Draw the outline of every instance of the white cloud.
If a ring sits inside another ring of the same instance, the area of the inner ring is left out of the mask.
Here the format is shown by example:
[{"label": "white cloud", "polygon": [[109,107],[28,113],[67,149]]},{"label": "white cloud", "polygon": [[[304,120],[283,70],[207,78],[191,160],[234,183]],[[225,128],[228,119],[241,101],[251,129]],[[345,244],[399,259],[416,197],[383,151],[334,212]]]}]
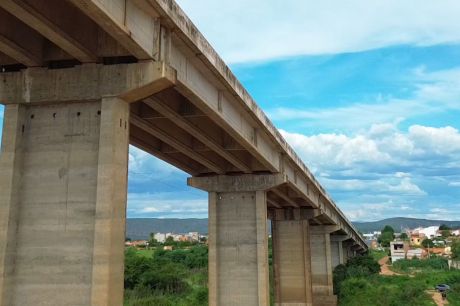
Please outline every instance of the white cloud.
[{"label": "white cloud", "polygon": [[[448,213],[442,214],[438,211],[423,210],[428,204],[452,211],[451,203],[456,191],[441,190],[442,186],[459,186],[460,158],[460,131],[450,126],[437,128],[418,125],[411,126],[405,131],[400,130],[396,124],[384,124],[371,127],[368,132],[363,130],[353,135],[337,134],[323,134],[310,136],[281,130],[281,134],[293,147],[319,180],[333,196],[338,204],[351,219],[358,220],[372,220],[386,217],[406,215],[408,211],[421,217],[448,217]],[[460,214],[453,213],[449,219],[458,218]],[[386,206],[385,214],[378,213]]]},{"label": "white cloud", "polygon": [[449,154],[455,152],[460,152],[460,135],[458,130],[450,126],[439,128],[427,127],[418,125],[414,125],[409,128],[409,135],[411,140],[415,143],[419,144],[420,148],[421,149],[427,152],[432,152],[437,154],[444,155]]},{"label": "white cloud", "polygon": [[225,1],[205,0],[178,0],[180,4],[198,27],[228,62],[240,62],[269,59],[297,55],[327,54],[360,51],[401,44],[424,45],[422,46],[444,43],[455,43],[460,41],[460,24],[457,19],[460,14],[460,2],[453,0],[442,1],[392,0],[376,0],[372,1],[358,0],[342,1],[326,0],[322,1],[306,0],[267,1],[259,0],[246,1],[242,0]]},{"label": "white cloud", "polygon": [[201,198],[196,198],[190,197],[190,194],[177,192],[163,193],[128,193],[128,216],[133,217],[138,216],[162,218],[173,217],[178,217],[183,218],[194,217],[207,218],[208,202],[205,195]]},{"label": "white cloud", "polygon": [[[373,126],[370,133],[377,135],[391,133],[395,123],[398,123],[410,118],[445,113],[449,111],[460,111],[460,68],[451,69],[427,73],[423,67],[418,67],[408,76],[414,84],[414,89],[409,98],[403,98],[388,97],[384,98],[378,97],[377,101],[351,102],[346,106],[330,108],[311,108],[307,109],[283,107],[268,110],[269,117],[273,120],[283,122],[299,120],[298,125],[303,127],[328,128],[343,130],[357,130]],[[302,105],[302,103],[290,103],[294,105]]]},{"label": "white cloud", "polygon": [[[133,146],[130,146],[129,151],[129,165],[128,167],[131,180],[139,181],[143,181],[161,178],[164,179],[172,177],[176,177],[180,174],[183,176],[185,176],[184,172],[177,168],[153,156],[152,155]],[[185,184],[185,178],[184,181]]]},{"label": "white cloud", "polygon": [[401,178],[396,174],[393,179],[391,176],[383,176],[379,179],[368,180],[323,178],[321,180],[327,189],[338,191],[367,192],[371,190],[375,194],[389,194],[398,195],[421,196],[426,195],[426,192],[424,191],[414,183],[410,177],[405,177]]},{"label": "white cloud", "polygon": [[[374,128],[370,127],[370,134],[364,131],[353,136],[342,134],[324,134],[309,136],[297,133],[291,133],[284,130],[279,131],[307,163],[314,169],[322,169],[320,170],[350,168],[360,166],[378,167],[388,165],[409,165],[418,162],[420,158],[424,158],[423,162],[429,162],[430,156],[444,156],[444,163],[460,159],[460,131],[450,126],[438,128],[415,125],[409,127],[408,132],[404,133],[396,129],[394,125],[392,133],[377,134],[373,132]],[[408,182],[403,180],[409,175],[402,170],[397,170],[396,176],[402,178],[404,183],[401,188],[411,188]],[[439,161],[437,161],[437,166],[442,167]]]},{"label": "white cloud", "polygon": [[389,186],[389,191],[399,192],[401,193],[413,195],[426,195],[426,192],[420,189],[417,185],[412,182],[410,178],[406,177],[401,180],[401,182],[397,185],[393,185]]}]

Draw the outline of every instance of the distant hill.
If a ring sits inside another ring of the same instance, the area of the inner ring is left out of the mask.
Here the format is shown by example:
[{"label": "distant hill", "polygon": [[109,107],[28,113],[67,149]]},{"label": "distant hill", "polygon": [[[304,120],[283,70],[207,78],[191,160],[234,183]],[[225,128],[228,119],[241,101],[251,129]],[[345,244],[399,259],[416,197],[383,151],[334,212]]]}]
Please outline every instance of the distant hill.
[{"label": "distant hill", "polygon": [[358,229],[360,231],[364,233],[382,230],[385,225],[389,225],[393,227],[397,233],[402,229],[409,228],[411,229],[419,227],[438,226],[442,224],[445,224],[450,227],[455,228],[460,228],[460,221],[433,220],[409,218],[398,217],[396,218],[391,218],[378,221],[370,222],[352,222]]},{"label": "distant hill", "polygon": [[136,240],[139,239],[147,239],[151,233],[178,233],[198,232],[204,234],[208,232],[208,219],[166,219],[144,218],[128,218],[126,228],[126,237]]},{"label": "distant hill", "polygon": [[[144,218],[132,218],[127,220],[126,236],[132,239],[147,239],[152,232],[156,233],[160,232],[165,233],[169,232],[174,233],[179,233],[198,232],[204,234],[208,232],[208,219],[166,219]],[[423,219],[406,218],[398,217],[372,222],[353,222],[359,231],[364,233],[381,230],[386,225],[391,225],[398,233],[403,228],[411,228],[433,226],[437,226],[444,224],[454,228],[460,228],[460,221],[431,220]]]}]

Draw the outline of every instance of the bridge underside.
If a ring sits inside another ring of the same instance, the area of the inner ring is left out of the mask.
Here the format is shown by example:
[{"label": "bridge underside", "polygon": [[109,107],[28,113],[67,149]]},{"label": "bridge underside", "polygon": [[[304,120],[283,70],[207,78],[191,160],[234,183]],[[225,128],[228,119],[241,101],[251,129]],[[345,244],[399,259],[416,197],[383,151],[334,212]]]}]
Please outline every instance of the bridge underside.
[{"label": "bridge underside", "polygon": [[0,306],[22,305],[123,305],[123,259],[127,185],[128,145],[132,144],[190,174],[189,185],[209,192],[209,305],[269,305],[267,218],[273,221],[274,261],[277,305],[336,305],[332,287],[332,268],[350,257],[365,251],[367,247],[354,228],[191,22],[172,0],[0,0],[0,102],[6,104],[0,165]]}]

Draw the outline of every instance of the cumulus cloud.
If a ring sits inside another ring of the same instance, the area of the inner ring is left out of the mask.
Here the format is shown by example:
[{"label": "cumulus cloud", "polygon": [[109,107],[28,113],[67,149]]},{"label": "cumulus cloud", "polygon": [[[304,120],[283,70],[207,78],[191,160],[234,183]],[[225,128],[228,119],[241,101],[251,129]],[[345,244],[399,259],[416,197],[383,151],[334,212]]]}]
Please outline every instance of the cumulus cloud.
[{"label": "cumulus cloud", "polygon": [[227,1],[201,0],[178,0],[179,3],[199,28],[228,62],[242,62],[300,55],[328,54],[361,51],[395,45],[408,44],[425,46],[444,43],[460,42],[460,25],[457,20],[460,13],[460,2],[453,0],[440,2],[434,1],[420,1],[376,0],[371,2],[362,0],[341,1],[327,0],[323,1],[301,0],[271,1],[269,6],[264,0],[245,1],[241,0]]},{"label": "cumulus cloud", "polygon": [[[381,165],[412,165],[420,161],[420,158],[428,158],[433,155],[442,155],[446,163],[460,157],[460,131],[450,126],[438,128],[413,125],[405,133],[392,126],[392,133],[377,134],[373,132],[375,128],[371,127],[369,133],[364,132],[351,136],[343,134],[323,134],[310,136],[297,133],[291,133],[281,129],[281,133],[312,168],[331,169],[349,168],[361,165],[371,165],[375,167]],[[407,176],[402,170],[398,170],[397,177],[403,177]],[[427,159],[422,162],[429,162]]]},{"label": "cumulus cloud", "polygon": [[[406,215],[410,209],[413,216],[432,217],[436,214],[436,207],[443,206],[446,210],[450,209],[452,193],[442,190],[459,186],[460,160],[460,131],[450,126],[437,128],[419,125],[413,125],[403,132],[396,123],[372,126],[367,132],[363,130],[353,135],[337,134],[304,135],[299,133],[291,133],[281,129],[281,133],[297,152],[339,204],[352,219],[371,219],[384,217],[378,211],[385,208],[387,216]],[[422,210],[429,204],[435,207],[430,210]],[[444,215],[439,213],[438,217]]]},{"label": "cumulus cloud", "polygon": [[199,198],[193,196],[187,193],[147,193],[130,193],[128,196],[128,215],[131,217],[144,217],[167,218],[181,218],[185,217],[192,218],[207,218],[208,204],[206,196],[203,193],[203,197]]},{"label": "cumulus cloud", "polygon": [[130,146],[129,151],[129,173],[133,175],[133,179],[150,179],[153,177],[158,177],[162,178],[177,174],[184,174],[181,170],[159,159],[155,158],[150,154],[133,146]]}]

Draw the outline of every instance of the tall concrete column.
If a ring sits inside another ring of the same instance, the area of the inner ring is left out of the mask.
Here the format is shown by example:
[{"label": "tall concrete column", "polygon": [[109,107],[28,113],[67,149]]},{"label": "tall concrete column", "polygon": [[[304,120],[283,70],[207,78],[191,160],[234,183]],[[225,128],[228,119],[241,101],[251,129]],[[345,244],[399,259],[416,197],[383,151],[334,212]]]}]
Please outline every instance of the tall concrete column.
[{"label": "tall concrete column", "polygon": [[269,276],[266,190],[282,183],[283,177],[278,175],[243,175],[235,176],[196,177],[188,179],[189,185],[209,192],[209,283],[209,306],[269,306]]},{"label": "tall concrete column", "polygon": [[314,306],[337,306],[337,298],[333,294],[333,285],[331,244],[330,235],[332,232],[337,230],[337,226],[319,225],[310,226],[311,265],[312,273],[312,280],[313,302]]},{"label": "tall concrete column", "polygon": [[332,235],[330,236],[331,246],[332,268],[333,269],[339,265],[341,264],[345,264],[346,262],[345,258],[346,254],[344,253],[343,242],[348,239],[351,238],[347,235]]},{"label": "tall concrete column", "polygon": [[5,110],[0,172],[0,306],[80,305],[115,306],[122,305],[123,293],[123,263],[129,131],[129,105],[117,98],[110,97],[90,102],[73,103],[69,102],[58,102],[50,104],[8,104]]},{"label": "tall concrete column", "polygon": [[311,276],[310,255],[310,244],[309,221],[302,213],[301,209],[277,209],[272,212],[273,264],[275,280],[275,305],[280,306],[309,306],[313,305]]}]

